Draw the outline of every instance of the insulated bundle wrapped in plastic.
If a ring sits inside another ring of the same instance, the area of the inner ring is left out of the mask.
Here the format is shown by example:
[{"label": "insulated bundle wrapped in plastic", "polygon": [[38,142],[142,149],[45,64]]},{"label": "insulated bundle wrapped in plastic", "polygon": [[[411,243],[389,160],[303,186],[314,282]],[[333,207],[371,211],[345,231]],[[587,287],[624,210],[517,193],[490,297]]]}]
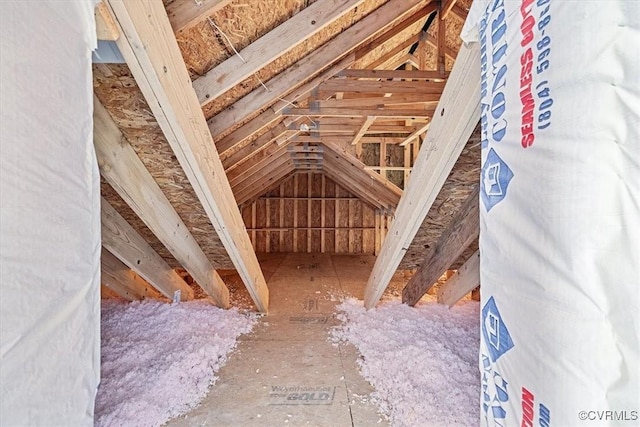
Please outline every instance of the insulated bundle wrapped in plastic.
[{"label": "insulated bundle wrapped in plastic", "polygon": [[476,0],[463,31],[464,40],[481,44],[481,120],[482,124],[481,215],[481,277],[482,291],[480,368],[482,379],[481,407],[482,425],[524,426],[635,425],[640,420],[640,137],[640,8],[636,1]]}]

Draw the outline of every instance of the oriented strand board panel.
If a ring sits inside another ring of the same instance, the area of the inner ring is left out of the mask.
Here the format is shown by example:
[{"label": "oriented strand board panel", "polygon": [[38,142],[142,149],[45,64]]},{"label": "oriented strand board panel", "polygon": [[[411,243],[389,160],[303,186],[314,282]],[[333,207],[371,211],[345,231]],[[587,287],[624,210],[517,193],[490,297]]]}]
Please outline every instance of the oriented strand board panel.
[{"label": "oriented strand board panel", "polygon": [[[230,269],[234,267],[189,182],[126,65],[110,64],[95,64],[94,69],[94,91],[144,164],[178,213],[215,269]],[[174,258],[167,255],[167,251],[158,247],[155,240],[139,226],[140,220],[131,220],[131,215],[109,194],[105,194],[105,198],[112,204],[157,251],[171,266],[178,267]]]},{"label": "oriented strand board panel", "polygon": [[[435,244],[471,191],[478,182],[480,174],[480,130],[478,126],[466,145],[430,209],[414,239],[398,268],[402,270],[414,269],[420,266],[428,249]],[[477,249],[477,243],[473,243],[461,256],[462,260],[458,260],[451,268],[454,269],[458,267]]]},{"label": "oriented strand board panel", "polygon": [[320,173],[297,173],[275,189],[268,192],[253,202],[242,207],[243,217],[248,233],[257,252],[296,252],[362,254],[375,254],[375,212],[373,208]]}]

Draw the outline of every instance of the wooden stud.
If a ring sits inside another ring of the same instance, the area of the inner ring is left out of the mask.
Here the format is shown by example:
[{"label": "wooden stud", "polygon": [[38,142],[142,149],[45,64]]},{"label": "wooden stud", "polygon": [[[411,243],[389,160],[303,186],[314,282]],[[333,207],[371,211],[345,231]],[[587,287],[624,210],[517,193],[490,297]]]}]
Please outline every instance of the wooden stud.
[{"label": "wooden stud", "polygon": [[365,291],[365,306],[370,309],[378,302],[429,210],[480,118],[480,56],[478,43],[467,46],[463,45],[451,73],[430,127],[412,172],[413,176],[404,191],[404,196],[400,201],[395,213],[396,219],[393,223],[369,278]]},{"label": "wooden stud", "polygon": [[435,245],[430,248],[416,273],[412,277],[403,290],[403,302],[413,307],[446,270],[461,256],[464,251],[479,236],[479,186],[476,186],[460,209],[453,217],[449,226],[445,229]]},{"label": "wooden stud", "polygon": [[462,267],[439,288],[437,295],[437,299],[439,303],[447,305],[451,307],[470,292],[477,288],[480,283],[480,254],[478,250],[464,263]]},{"label": "wooden stud", "polygon": [[244,230],[244,224],[196,96],[191,86],[191,80],[172,30],[162,2],[150,1],[137,1],[107,0],[123,36],[118,39],[118,46],[159,125],[168,141],[225,248],[259,311],[268,312],[268,289],[248,235]]},{"label": "wooden stud", "polygon": [[102,245],[122,262],[152,285],[166,297],[173,299],[176,292],[180,292],[180,300],[193,300],[193,291],[182,279],[151,247],[133,228],[103,197],[101,204],[101,219]]}]

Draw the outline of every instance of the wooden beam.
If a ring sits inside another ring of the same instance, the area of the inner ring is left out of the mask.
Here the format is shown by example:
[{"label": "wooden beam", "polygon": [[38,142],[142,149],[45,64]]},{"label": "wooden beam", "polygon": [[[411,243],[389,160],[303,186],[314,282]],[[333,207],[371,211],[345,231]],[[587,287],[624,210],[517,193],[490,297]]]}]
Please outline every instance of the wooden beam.
[{"label": "wooden beam", "polygon": [[408,108],[413,105],[432,106],[439,101],[441,94],[399,94],[388,97],[378,96],[372,97],[344,98],[340,100],[336,99],[332,99],[313,101],[314,105],[320,108],[389,108],[393,106],[404,106]]},{"label": "wooden beam", "polygon": [[210,220],[259,311],[264,312],[268,311],[268,289],[248,235],[244,230],[244,224],[214,145],[201,109],[190,82],[190,77],[173,34],[162,2],[147,0],[132,1],[109,0],[109,4],[124,36],[118,40],[118,46],[158,122]]},{"label": "wooden beam", "polygon": [[267,82],[268,91],[259,87],[218,114],[210,120],[210,126],[214,135],[221,133],[235,123],[240,123],[245,120],[254,112],[270,105],[280,98],[286,97],[288,93],[315,75],[321,70],[338,60],[362,44],[368,39],[386,28],[390,27],[397,21],[411,14],[421,4],[422,0],[391,0],[339,34],[331,40],[298,61],[293,65]]},{"label": "wooden beam", "polygon": [[356,134],[354,138],[351,142],[352,146],[358,144],[370,126],[372,125],[376,118],[376,116],[367,116],[363,124]]},{"label": "wooden beam", "polygon": [[365,292],[365,306],[370,309],[377,303],[409,247],[436,197],[468,140],[480,117],[480,57],[478,43],[462,47],[446,85],[432,122],[413,169],[411,178],[396,211],[394,220],[368,280]]},{"label": "wooden beam", "polygon": [[232,154],[226,157],[222,160],[223,166],[227,169],[247,158],[264,148],[281,136],[292,134],[296,130],[289,130],[285,125],[281,123],[271,130],[261,135],[252,142],[239,149]]},{"label": "wooden beam", "polygon": [[414,35],[399,43],[393,48],[387,52],[382,56],[371,62],[367,64],[366,69],[376,69],[383,68],[386,63],[411,46],[420,40],[420,35]]},{"label": "wooden beam", "polygon": [[387,70],[365,69],[345,69],[337,74],[336,77],[342,77],[364,79],[390,79],[413,80],[443,80],[447,78],[449,73],[441,73],[437,71],[407,70]]},{"label": "wooden beam", "polygon": [[197,78],[193,83],[199,102],[203,106],[217,98],[279,57],[285,54],[293,49],[363,3],[365,0],[319,0],[293,16],[242,50],[239,55],[232,56],[202,76]]},{"label": "wooden beam", "polygon": [[[241,143],[264,128],[281,118],[281,110],[297,100],[307,97],[309,93],[321,82],[331,77],[354,62],[354,56],[351,54],[329,67],[325,70],[287,95],[288,102],[279,101],[256,117],[250,120],[245,124],[222,138],[216,141],[216,147],[220,153],[222,153]],[[220,127],[215,121],[210,121],[209,128],[215,139],[230,126],[229,123],[222,123]]]},{"label": "wooden beam", "polygon": [[113,41],[117,40],[119,38],[120,34],[116,25],[105,3],[101,1],[96,6],[94,11],[96,23],[96,34],[98,40]]},{"label": "wooden beam", "polygon": [[401,146],[405,146],[411,143],[421,135],[427,132],[431,125],[430,121],[410,134],[405,140],[400,143]]},{"label": "wooden beam", "polygon": [[371,200],[377,201],[376,205],[385,208],[391,208],[396,206],[402,194],[402,190],[392,183],[373,171],[366,171],[366,165],[356,158],[344,152],[335,144],[329,142],[322,145],[326,148],[324,157],[325,165],[324,170],[335,168],[335,170],[343,173],[342,184],[349,180],[352,188],[359,188],[358,195],[362,197],[367,197]]},{"label": "wooden beam", "polygon": [[167,5],[166,12],[174,32],[177,33],[190,29],[203,21],[207,18],[231,3],[232,0],[201,0],[197,1],[191,0],[176,0]]},{"label": "wooden beam", "polygon": [[221,153],[234,146],[241,143],[252,135],[279,118],[281,110],[297,100],[304,98],[322,82],[332,77],[337,73],[352,65],[360,55],[364,55],[373,49],[387,42],[393,37],[430,13],[437,9],[436,2],[431,2],[424,7],[379,36],[372,41],[358,47],[355,52],[349,54],[291,92],[287,94],[287,102],[280,100],[267,110],[221,139],[216,138],[229,127],[228,123],[215,124],[214,120],[210,122],[210,130],[216,141],[216,146]]},{"label": "wooden beam", "polygon": [[368,80],[330,79],[320,84],[317,90],[321,93],[349,92],[364,93],[389,93],[398,94],[402,93],[415,94],[438,94],[442,93],[445,83],[441,81],[415,81],[405,80],[401,81],[391,80],[374,81]]},{"label": "wooden beam", "polygon": [[439,303],[447,305],[451,307],[467,294],[475,289],[480,283],[480,254],[478,250],[460,267],[456,273],[446,281],[438,291],[437,295],[437,299]]},{"label": "wooden beam", "polygon": [[358,48],[356,52],[356,59],[360,59],[365,57],[378,47],[388,43],[391,39],[419,21],[423,19],[438,9],[438,3],[434,1],[429,1],[418,11],[414,13],[400,23],[373,40]]},{"label": "wooden beam", "polygon": [[285,109],[282,114],[286,116],[307,117],[375,117],[396,118],[401,119],[423,117],[430,117],[433,115],[435,108],[411,109],[366,109],[344,108],[328,108],[290,109]]},{"label": "wooden beam", "polygon": [[440,20],[441,22],[445,20],[452,9],[456,3],[457,0],[443,0],[441,1],[440,14]]},{"label": "wooden beam", "polygon": [[106,180],[158,238],[161,242],[218,306],[225,308],[229,307],[229,292],[222,279],[211,265],[208,259],[180,217],[128,142],[124,137],[111,117],[99,100],[94,95],[94,143],[101,174]]},{"label": "wooden beam", "polygon": [[426,254],[419,268],[406,285],[402,294],[403,303],[414,306],[446,270],[461,256],[464,251],[479,236],[479,186],[476,186],[460,209],[453,217],[450,224],[443,232],[436,244],[432,246]]},{"label": "wooden beam", "polygon": [[141,300],[145,298],[151,298],[156,299],[163,298],[162,295],[141,277],[131,270],[115,256],[103,247],[101,250],[101,284],[113,291],[119,296],[129,301]]},{"label": "wooden beam", "polygon": [[101,219],[102,245],[132,270],[137,273],[164,295],[173,300],[178,292],[181,300],[192,300],[194,295],[193,291],[183,280],[151,247],[133,228],[103,197],[101,207]]}]

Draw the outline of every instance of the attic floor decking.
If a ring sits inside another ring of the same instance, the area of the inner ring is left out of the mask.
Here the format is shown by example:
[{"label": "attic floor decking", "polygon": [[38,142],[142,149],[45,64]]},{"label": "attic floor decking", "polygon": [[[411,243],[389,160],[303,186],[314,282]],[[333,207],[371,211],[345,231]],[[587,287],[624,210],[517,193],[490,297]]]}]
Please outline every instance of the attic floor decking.
[{"label": "attic floor decking", "polygon": [[335,346],[328,341],[330,329],[340,323],[335,317],[335,308],[342,296],[350,295],[362,299],[365,284],[375,260],[373,256],[344,256],[312,254],[262,255],[261,263],[270,291],[270,314],[262,319],[252,334],[241,338],[237,349],[219,373],[219,379],[203,403],[185,416],[171,421],[168,426],[274,426],[278,425],[326,427],[389,425],[376,411],[376,407],[365,399],[373,389],[358,373],[356,362],[358,355],[354,346],[344,344]]}]

